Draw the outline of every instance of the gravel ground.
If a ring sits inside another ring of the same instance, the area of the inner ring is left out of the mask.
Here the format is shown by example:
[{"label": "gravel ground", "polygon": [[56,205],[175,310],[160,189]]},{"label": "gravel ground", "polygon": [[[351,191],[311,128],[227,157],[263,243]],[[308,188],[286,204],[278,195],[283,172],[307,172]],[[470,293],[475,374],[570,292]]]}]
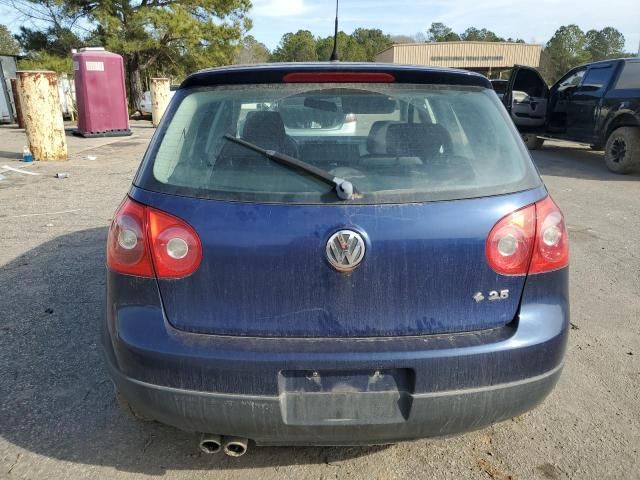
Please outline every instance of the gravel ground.
[{"label": "gravel ground", "polygon": [[[157,424],[143,424],[123,416],[117,408],[97,343],[98,322],[102,315],[104,244],[109,218],[127,190],[152,131],[147,121],[135,124],[133,138],[85,140],[69,137],[71,161],[59,163],[39,163],[23,168],[41,175],[6,172],[0,184],[0,459],[0,478],[57,479],[107,478],[126,479],[160,476],[170,479],[222,478],[227,479],[431,478],[446,479],[565,479],[640,478],[640,246],[640,173],[620,177],[607,172],[601,154],[574,144],[549,143],[533,155],[551,192],[565,212],[572,239],[571,298],[573,324],[565,370],[555,391],[536,411],[484,430],[451,439],[420,441],[376,448],[255,448],[236,461],[222,455],[204,456],[197,451],[196,436]],[[22,167],[16,160],[24,143],[23,131],[4,126],[0,133],[0,166]],[[60,170],[71,174],[66,180],[52,177]]]}]

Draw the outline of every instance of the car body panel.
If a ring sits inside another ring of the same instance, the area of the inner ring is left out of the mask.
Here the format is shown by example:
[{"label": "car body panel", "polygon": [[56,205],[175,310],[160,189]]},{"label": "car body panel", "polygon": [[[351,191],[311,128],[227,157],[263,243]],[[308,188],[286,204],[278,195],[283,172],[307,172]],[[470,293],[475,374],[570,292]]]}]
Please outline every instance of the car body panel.
[{"label": "car body panel", "polygon": [[421,393],[472,388],[490,384],[507,383],[542,374],[562,363],[568,331],[568,268],[552,272],[528,276],[518,316],[508,325],[488,330],[454,334],[352,338],[265,338],[198,334],[175,329],[165,317],[157,283],[152,279],[142,279],[110,272],[107,279],[107,298],[117,298],[119,302],[107,304],[106,326],[109,334],[107,341],[114,352],[117,367],[127,376],[146,382],[177,388],[234,394],[276,395],[278,391],[278,372],[290,368],[297,370],[366,370],[378,368],[411,368],[415,371],[414,392]]},{"label": "car body panel", "polygon": [[[490,230],[505,214],[541,199],[547,194],[544,188],[513,194],[457,201],[388,205],[285,205],[224,202],[166,195],[135,188],[130,192],[133,199],[186,220],[199,234],[203,245],[203,261],[197,272],[184,279],[158,281],[169,322],[178,328],[197,332],[230,335],[275,336],[370,336],[413,335],[476,330],[504,325],[515,317],[525,276],[501,276],[492,271],[485,259],[485,240]],[[327,262],[325,252],[329,236],[342,229],[353,229],[365,238],[367,254],[359,267],[349,274],[337,272]],[[509,299],[475,302],[475,293],[508,290]]]},{"label": "car body panel", "polygon": [[[618,127],[627,126],[633,126],[640,127],[640,79],[638,79],[635,88],[618,88],[617,84],[620,77],[623,72],[624,64],[613,79],[613,87],[606,92],[600,105],[597,114],[598,122],[596,126],[594,143],[597,145],[603,145],[611,132]],[[630,59],[626,62],[620,62],[625,64],[630,63],[632,59]],[[640,63],[640,58],[633,63]]]},{"label": "car body panel", "polygon": [[[595,134],[598,117],[598,111],[602,102],[603,95],[609,87],[615,77],[616,71],[619,67],[619,63],[610,62],[588,67],[581,84],[572,95],[569,112],[569,117],[573,120],[567,131],[567,135],[580,139],[592,140]],[[610,76],[608,81],[602,85],[589,85],[589,77],[596,72],[606,72]]]}]

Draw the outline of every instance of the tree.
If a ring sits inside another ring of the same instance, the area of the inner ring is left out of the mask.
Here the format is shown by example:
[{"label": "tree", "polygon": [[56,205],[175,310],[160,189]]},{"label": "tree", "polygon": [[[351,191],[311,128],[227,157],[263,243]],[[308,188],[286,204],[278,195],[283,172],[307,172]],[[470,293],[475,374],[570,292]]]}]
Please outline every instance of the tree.
[{"label": "tree", "polygon": [[405,35],[392,35],[391,37],[391,41],[395,44],[405,44],[418,43],[414,37],[413,36]]},{"label": "tree", "polygon": [[284,62],[294,62],[317,61],[318,57],[316,50],[316,39],[310,31],[306,30],[300,30],[295,33],[286,33],[282,38],[278,46],[273,52],[271,57],[273,61]]},{"label": "tree", "polygon": [[625,38],[623,34],[613,27],[607,27],[599,31],[595,30],[589,30],[585,36],[585,47],[593,61],[602,60],[612,58],[620,57],[625,55],[624,49],[625,43]]},{"label": "tree", "polygon": [[94,30],[85,31],[84,40],[98,43],[123,56],[128,78],[129,98],[134,109],[139,109],[142,92],[142,72],[153,75],[180,76],[191,70],[232,63],[242,33],[252,26],[246,15],[251,5],[250,0],[71,0],[64,2],[57,0],[2,0],[2,3],[11,5],[26,18],[39,23],[45,23],[57,31],[62,26],[78,33],[82,29],[77,20],[81,18],[95,26]]},{"label": "tree", "polygon": [[427,39],[425,33],[421,32],[418,32],[412,36],[414,37],[416,43],[423,43],[427,42]]},{"label": "tree", "polygon": [[13,37],[8,29],[5,25],[0,24],[0,54],[17,55],[19,52],[19,45]]},{"label": "tree", "polygon": [[460,41],[460,36],[453,31],[453,30],[442,23],[438,22],[431,24],[430,28],[426,31],[426,37],[427,41],[432,42],[443,42]]},{"label": "tree", "polygon": [[465,41],[472,41],[495,42],[501,42],[505,41],[504,38],[499,37],[493,32],[484,28],[480,29],[473,27],[468,27],[460,36],[460,40]]},{"label": "tree", "polygon": [[33,52],[28,56],[19,60],[18,63],[18,69],[23,70],[49,70],[60,73],[66,73],[70,75],[73,73],[72,68],[72,61],[70,55],[62,56],[49,53],[42,49],[41,51]]},{"label": "tree", "polygon": [[412,35],[403,35],[405,34],[391,35],[390,37],[392,44],[396,44],[419,43],[425,43],[427,40],[426,35],[422,32],[418,32]]},{"label": "tree", "polygon": [[[76,48],[84,44],[78,32],[88,33],[87,29],[78,25],[79,20],[84,17],[83,11],[71,8],[62,1],[52,0],[0,0],[0,4],[10,8],[21,19],[23,24],[19,29],[19,33],[14,36],[24,57],[19,60],[18,69],[41,69],[52,70],[57,72],[72,73],[72,65],[70,54],[71,48]],[[25,25],[38,25],[39,29],[31,28]]]},{"label": "tree", "polygon": [[392,42],[391,37],[379,29],[372,29],[358,28],[353,32],[351,36],[356,43],[365,51],[364,60],[367,61],[374,61],[377,54],[391,46],[393,42]]},{"label": "tree", "polygon": [[409,35],[391,35],[391,41],[396,45],[404,43],[416,43],[416,39]]},{"label": "tree", "polygon": [[524,43],[525,40],[509,38],[505,40],[492,31],[485,28],[468,27],[462,34],[455,33],[452,29],[442,23],[437,22],[431,24],[430,28],[427,30],[426,41],[433,42],[471,41],[496,42],[501,42]]},{"label": "tree", "polygon": [[[55,0],[0,0],[0,4],[10,7],[23,23],[15,37],[24,56],[18,63],[18,69],[44,69],[59,72],[72,73],[72,64],[70,56],[71,49],[81,46],[85,43],[80,34],[87,34],[90,30],[79,26],[79,21],[83,16],[83,11],[71,8],[63,2]],[[38,25],[38,29],[26,25]]]},{"label": "tree", "polygon": [[538,70],[545,81],[548,85],[552,85],[558,78],[555,68],[553,64],[548,50],[546,48],[542,50],[540,57],[540,62],[538,68]]},{"label": "tree", "polygon": [[262,43],[257,41],[252,35],[245,36],[239,45],[235,60],[235,64],[247,64],[264,63],[268,61],[271,54],[268,48]]},{"label": "tree", "polygon": [[34,30],[24,26],[20,26],[20,31],[15,37],[26,54],[32,54],[39,52],[47,53],[50,56],[68,57],[72,49],[84,44],[84,40],[80,38],[77,34],[67,27],[61,27],[52,26],[43,30]]},{"label": "tree", "polygon": [[554,34],[545,47],[546,64],[545,68],[545,72],[547,79],[554,81],[573,67],[586,62],[590,59],[590,55],[586,48],[586,37],[583,31],[576,25],[561,26]]},{"label": "tree", "polygon": [[[339,32],[338,39],[338,58],[343,61],[359,61],[361,62],[374,61],[377,54],[392,45],[392,41],[390,36],[385,34],[379,29],[372,29],[358,28],[350,36],[344,32]],[[328,60],[333,49],[334,37],[329,35],[329,37],[317,39],[317,56],[319,60]]]},{"label": "tree", "polygon": [[[353,36],[341,31],[338,35],[338,58],[342,61],[368,61],[367,51]],[[333,48],[334,40],[333,36],[317,39],[316,47],[317,57],[320,61],[330,59]]]},{"label": "tree", "polygon": [[[272,61],[326,61],[330,59],[334,43],[334,37],[315,38],[310,31],[301,30],[295,33],[288,33],[283,36],[278,46],[274,51],[271,57]],[[374,61],[377,54],[393,44],[391,37],[378,29],[357,28],[351,35],[341,31],[338,34],[338,58],[343,61]]]},{"label": "tree", "polygon": [[125,58],[129,81],[130,94],[134,108],[139,108],[142,92],[141,70],[154,69],[158,73],[166,75],[186,73],[184,68],[193,69],[232,63],[235,49],[243,30],[251,26],[245,15],[250,7],[250,0],[121,0],[117,1],[99,0],[93,3],[89,0],[73,0],[80,3],[79,8],[87,8],[91,16],[101,27],[105,45],[108,49],[122,54]]}]

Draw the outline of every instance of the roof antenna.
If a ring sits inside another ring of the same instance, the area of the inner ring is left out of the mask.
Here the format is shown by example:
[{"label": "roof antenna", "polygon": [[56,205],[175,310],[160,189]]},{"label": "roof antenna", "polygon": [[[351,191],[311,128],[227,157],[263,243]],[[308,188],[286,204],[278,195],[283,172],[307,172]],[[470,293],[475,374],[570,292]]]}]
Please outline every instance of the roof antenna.
[{"label": "roof antenna", "polygon": [[333,50],[331,56],[330,61],[338,61],[338,54],[337,50],[338,38],[338,18],[339,0],[336,0],[336,9],[335,26],[334,41]]}]

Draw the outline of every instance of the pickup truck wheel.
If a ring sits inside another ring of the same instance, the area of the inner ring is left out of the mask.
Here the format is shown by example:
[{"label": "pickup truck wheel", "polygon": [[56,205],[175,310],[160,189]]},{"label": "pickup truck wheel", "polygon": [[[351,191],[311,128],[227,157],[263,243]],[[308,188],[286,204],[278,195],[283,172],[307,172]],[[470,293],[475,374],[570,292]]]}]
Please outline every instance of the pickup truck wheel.
[{"label": "pickup truck wheel", "polygon": [[525,144],[529,150],[536,150],[542,147],[544,143],[544,139],[538,137],[538,136],[531,134],[521,134],[522,138]]},{"label": "pickup truck wheel", "polygon": [[640,165],[640,129],[636,127],[620,127],[613,131],[608,137],[605,148],[605,161],[609,170],[615,173],[622,174],[627,174],[636,166]]},{"label": "pickup truck wheel", "polygon": [[119,407],[122,412],[129,417],[143,422],[150,422],[154,421],[153,419],[144,415],[134,408],[117,388],[115,391],[116,400]]}]

